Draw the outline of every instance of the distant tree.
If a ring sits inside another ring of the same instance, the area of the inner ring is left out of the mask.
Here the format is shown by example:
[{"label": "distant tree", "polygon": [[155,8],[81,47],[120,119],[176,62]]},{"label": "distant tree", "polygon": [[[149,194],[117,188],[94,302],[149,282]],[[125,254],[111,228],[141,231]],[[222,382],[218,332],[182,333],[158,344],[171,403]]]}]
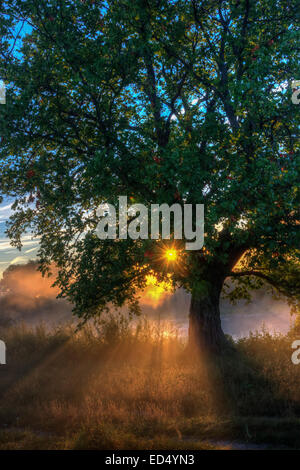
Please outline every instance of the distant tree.
[{"label": "distant tree", "polygon": [[[226,343],[220,322],[219,299],[226,279],[231,278],[237,287],[229,292],[230,299],[248,295],[249,291],[266,283],[289,299],[295,309],[299,300],[299,143],[297,139],[299,107],[291,102],[291,81],[298,78],[297,57],[299,30],[295,17],[298,2],[294,0],[173,0],[112,0],[108,2],[97,0],[13,0],[1,2],[1,52],[0,75],[7,83],[7,104],[0,109],[1,160],[1,194],[16,197],[8,232],[15,246],[21,246],[21,234],[30,228],[41,240],[39,256],[44,274],[55,264],[59,271],[57,285],[75,306],[74,312],[84,320],[99,314],[110,305],[118,307],[127,303],[131,311],[138,312],[137,297],[151,271],[160,280],[171,280],[175,288],[181,286],[192,294],[190,313],[190,341],[198,346],[220,351]],[[161,257],[166,241],[136,240],[100,241],[94,232],[98,221],[96,209],[104,201],[115,204],[119,195],[126,195],[138,203],[205,203],[205,247],[197,251],[180,251],[176,262],[167,264]]]}]

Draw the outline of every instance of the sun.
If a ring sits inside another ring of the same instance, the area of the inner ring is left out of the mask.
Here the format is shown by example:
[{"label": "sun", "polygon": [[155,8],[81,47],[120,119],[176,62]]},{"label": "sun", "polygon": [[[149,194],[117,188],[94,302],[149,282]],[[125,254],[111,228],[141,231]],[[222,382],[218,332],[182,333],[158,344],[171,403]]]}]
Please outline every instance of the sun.
[{"label": "sun", "polygon": [[177,251],[173,249],[168,249],[170,250],[166,250],[165,255],[166,259],[170,261],[175,261],[177,258]]}]

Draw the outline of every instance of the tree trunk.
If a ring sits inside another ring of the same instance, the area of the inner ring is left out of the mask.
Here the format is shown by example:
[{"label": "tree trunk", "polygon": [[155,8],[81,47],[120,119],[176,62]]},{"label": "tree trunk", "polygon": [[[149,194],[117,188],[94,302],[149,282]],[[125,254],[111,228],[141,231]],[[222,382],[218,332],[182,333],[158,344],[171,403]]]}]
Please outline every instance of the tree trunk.
[{"label": "tree trunk", "polygon": [[219,304],[221,291],[224,279],[214,279],[204,283],[204,288],[202,292],[193,292],[190,306],[189,319],[189,343],[191,347],[196,348],[201,351],[219,353],[225,348],[228,343],[222,329],[221,324]]}]

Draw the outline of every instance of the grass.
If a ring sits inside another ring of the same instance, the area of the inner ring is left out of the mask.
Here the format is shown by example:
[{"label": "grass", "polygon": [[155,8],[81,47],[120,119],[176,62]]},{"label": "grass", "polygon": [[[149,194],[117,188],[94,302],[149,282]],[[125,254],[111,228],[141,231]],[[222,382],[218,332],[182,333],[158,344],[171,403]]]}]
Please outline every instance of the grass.
[{"label": "grass", "polygon": [[286,336],[271,336],[264,330],[238,342],[234,354],[216,359],[195,357],[176,334],[165,326],[157,328],[143,319],[135,327],[112,316],[109,321],[100,324],[97,328],[88,326],[76,334],[71,326],[49,332],[42,326],[32,330],[23,326],[3,329],[0,334],[7,346],[7,365],[0,367],[0,449],[196,449],[233,448],[235,441],[260,444],[269,448],[300,448],[300,367],[291,362],[291,342],[300,336],[295,330]]}]

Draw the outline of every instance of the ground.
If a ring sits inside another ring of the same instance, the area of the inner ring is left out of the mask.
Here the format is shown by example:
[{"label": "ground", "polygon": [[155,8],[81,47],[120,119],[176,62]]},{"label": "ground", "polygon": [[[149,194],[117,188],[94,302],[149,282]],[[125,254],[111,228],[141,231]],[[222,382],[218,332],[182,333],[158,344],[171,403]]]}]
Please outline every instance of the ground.
[{"label": "ground", "polygon": [[1,330],[0,336],[7,344],[7,365],[0,365],[0,449],[167,449],[300,448],[300,367],[291,363],[292,341],[300,338],[300,332],[294,331],[285,336],[280,335],[273,337],[264,331],[237,342],[235,352],[217,358],[197,357],[190,351],[182,340],[164,327],[157,328],[142,319],[136,328],[124,323],[119,324],[113,319],[98,329],[90,326],[75,334],[71,326],[48,332],[42,327],[32,330],[19,326]]}]

